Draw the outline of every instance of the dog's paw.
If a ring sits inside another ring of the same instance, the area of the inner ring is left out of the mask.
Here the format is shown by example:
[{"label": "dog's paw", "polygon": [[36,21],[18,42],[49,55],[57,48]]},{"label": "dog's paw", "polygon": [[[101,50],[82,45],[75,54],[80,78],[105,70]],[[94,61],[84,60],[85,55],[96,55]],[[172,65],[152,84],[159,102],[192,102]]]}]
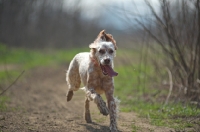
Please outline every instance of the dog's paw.
[{"label": "dog's paw", "polygon": [[97,104],[99,111],[100,109],[100,113],[106,116],[109,114],[109,111],[107,107],[105,102],[102,100],[100,100],[98,106]]},{"label": "dog's paw", "polygon": [[66,94],[67,98],[67,102],[71,100],[73,96],[73,91],[68,91],[67,96]]},{"label": "dog's paw", "polygon": [[91,117],[89,113],[85,113],[85,119],[87,123],[92,123]]},{"label": "dog's paw", "polygon": [[107,107],[106,107],[100,110],[101,115],[102,114],[106,116],[109,114],[109,111]]},{"label": "dog's paw", "polygon": [[110,132],[118,132],[117,126],[113,125],[111,125],[110,128]]}]

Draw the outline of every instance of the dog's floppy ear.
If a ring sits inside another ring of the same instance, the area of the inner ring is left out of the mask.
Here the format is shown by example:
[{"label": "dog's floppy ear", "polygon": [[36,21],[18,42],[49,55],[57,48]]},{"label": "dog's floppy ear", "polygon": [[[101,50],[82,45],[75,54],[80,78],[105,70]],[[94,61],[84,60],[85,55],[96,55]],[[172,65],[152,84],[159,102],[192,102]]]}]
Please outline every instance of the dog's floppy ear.
[{"label": "dog's floppy ear", "polygon": [[106,41],[111,41],[113,44],[115,48],[116,51],[117,49],[117,47],[116,42],[111,34],[105,34]]},{"label": "dog's floppy ear", "polygon": [[114,46],[115,50],[117,50],[116,42],[111,34],[109,34],[105,33],[105,30],[102,30],[99,35],[101,35],[102,42],[103,41],[112,42]]},{"label": "dog's floppy ear", "polygon": [[111,34],[107,34],[106,35],[105,30],[102,30],[99,34],[94,42],[95,43],[90,44],[89,47],[90,48],[97,48],[97,44],[99,41],[103,41],[112,42],[115,48],[116,51],[117,49],[116,42]]},{"label": "dog's floppy ear", "polygon": [[102,40],[106,41],[104,35],[105,37],[105,30],[102,30],[99,34],[94,42],[89,45],[89,48],[97,48],[97,43],[100,41],[104,41]]},{"label": "dog's floppy ear", "polygon": [[95,41],[95,42],[102,41],[106,41],[106,35],[105,30],[102,30],[97,37]]},{"label": "dog's floppy ear", "polygon": [[89,48],[94,49],[92,48],[97,48],[97,47],[96,43],[91,43],[89,46]]}]

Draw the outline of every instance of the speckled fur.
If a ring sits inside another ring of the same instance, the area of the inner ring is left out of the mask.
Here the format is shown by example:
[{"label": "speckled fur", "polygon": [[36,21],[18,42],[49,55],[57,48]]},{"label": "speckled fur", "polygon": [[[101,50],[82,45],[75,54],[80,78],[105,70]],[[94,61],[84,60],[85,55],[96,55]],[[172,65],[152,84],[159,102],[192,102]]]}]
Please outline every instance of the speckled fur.
[{"label": "speckled fur", "polygon": [[[80,89],[80,85],[82,81],[84,87],[82,88],[85,92],[86,93],[85,104],[85,108],[84,117],[87,123],[91,123],[92,122],[90,114],[89,105],[90,100],[95,102],[99,110],[103,115],[108,115],[109,113],[110,119],[110,128],[111,132],[117,132],[117,108],[115,99],[113,95],[114,93],[114,80],[112,77],[103,74],[99,63],[104,64],[104,60],[109,58],[111,60],[110,63],[111,66],[114,67],[113,62],[113,58],[115,57],[117,46],[116,48],[116,43],[111,34],[106,34],[104,30],[102,31],[101,31],[97,38],[89,47],[91,48],[91,52],[80,53],[75,56],[71,62],[69,66],[69,68],[66,74],[66,80],[68,85],[67,100],[68,101],[72,100],[73,95],[73,91]],[[103,92],[106,96],[108,106],[107,108],[106,104],[100,95],[101,94],[103,94]],[[101,48],[105,49],[106,53],[103,55],[99,53],[99,49],[102,49]],[[109,50],[113,50],[113,53],[111,53],[107,52]]]}]

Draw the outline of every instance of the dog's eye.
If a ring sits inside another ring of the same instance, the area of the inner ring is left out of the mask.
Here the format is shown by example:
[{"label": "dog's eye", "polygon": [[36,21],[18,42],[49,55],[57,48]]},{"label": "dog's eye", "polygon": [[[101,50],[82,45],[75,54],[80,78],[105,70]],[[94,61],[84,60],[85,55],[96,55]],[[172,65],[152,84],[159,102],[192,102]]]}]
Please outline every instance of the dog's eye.
[{"label": "dog's eye", "polygon": [[114,51],[113,50],[109,50],[109,52],[111,55]]},{"label": "dog's eye", "polygon": [[99,50],[100,55],[101,54],[104,54],[106,52],[103,50]]}]

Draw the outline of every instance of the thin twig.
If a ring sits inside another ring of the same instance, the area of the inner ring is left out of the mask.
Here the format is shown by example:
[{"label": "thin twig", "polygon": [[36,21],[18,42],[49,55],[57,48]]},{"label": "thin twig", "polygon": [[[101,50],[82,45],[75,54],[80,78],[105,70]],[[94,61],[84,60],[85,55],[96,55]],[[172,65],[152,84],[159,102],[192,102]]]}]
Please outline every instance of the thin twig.
[{"label": "thin twig", "polygon": [[173,87],[172,75],[170,70],[168,69],[170,68],[166,68],[169,76],[169,82],[170,86],[168,95],[166,99],[165,104],[166,106],[168,104],[169,96],[170,98]]},{"label": "thin twig", "polygon": [[0,96],[4,94],[9,88],[11,88],[12,85],[17,82],[17,80],[21,77],[24,72],[23,70],[20,75],[15,79],[15,81],[4,90],[0,93]]}]

